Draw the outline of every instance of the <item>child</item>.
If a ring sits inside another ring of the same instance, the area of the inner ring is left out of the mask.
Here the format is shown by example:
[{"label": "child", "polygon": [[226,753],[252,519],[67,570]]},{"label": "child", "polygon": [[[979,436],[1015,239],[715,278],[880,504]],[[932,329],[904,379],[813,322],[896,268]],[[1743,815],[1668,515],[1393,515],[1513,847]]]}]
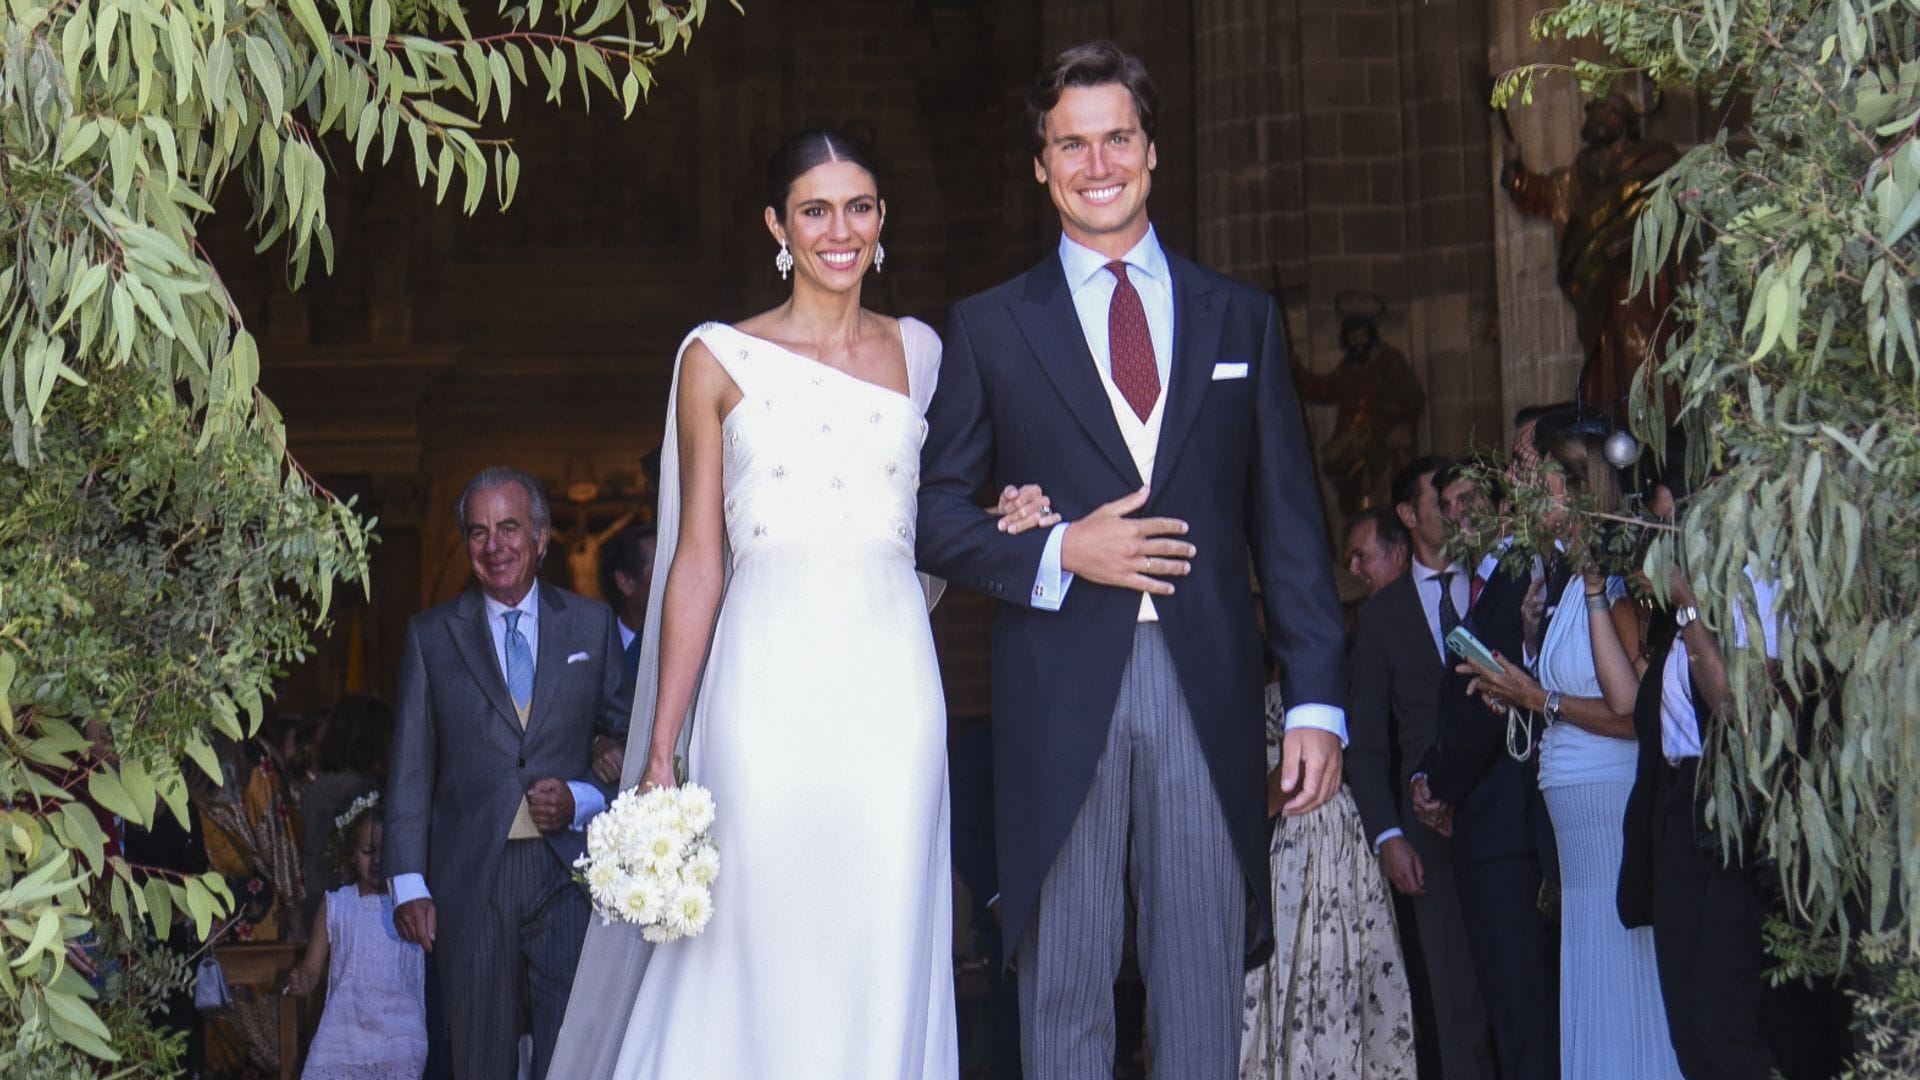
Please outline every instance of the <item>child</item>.
[{"label": "child", "polygon": [[328,893],[316,917],[304,960],[289,976],[287,991],[304,997],[316,987],[324,967],[330,986],[323,1014],[302,1073],[304,1080],[415,1080],[424,1069],[428,1051],[424,1002],[425,954],[419,946],[401,940],[393,924],[393,908],[380,867],[382,832],[377,789],[358,797],[334,822],[346,845],[351,884]]}]

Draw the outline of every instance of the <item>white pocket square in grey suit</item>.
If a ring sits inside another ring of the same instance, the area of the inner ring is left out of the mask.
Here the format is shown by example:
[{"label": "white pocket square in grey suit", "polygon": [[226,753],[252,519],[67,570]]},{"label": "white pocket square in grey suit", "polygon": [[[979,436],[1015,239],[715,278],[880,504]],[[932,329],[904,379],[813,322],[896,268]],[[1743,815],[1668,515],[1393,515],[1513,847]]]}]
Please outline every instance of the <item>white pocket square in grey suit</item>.
[{"label": "white pocket square in grey suit", "polygon": [[1245,362],[1219,362],[1213,368],[1212,377],[1215,381],[1246,378],[1249,373],[1249,364]]},{"label": "white pocket square in grey suit", "polygon": [[573,653],[567,657],[566,663],[569,664],[586,661],[590,659],[590,653],[582,651]]}]

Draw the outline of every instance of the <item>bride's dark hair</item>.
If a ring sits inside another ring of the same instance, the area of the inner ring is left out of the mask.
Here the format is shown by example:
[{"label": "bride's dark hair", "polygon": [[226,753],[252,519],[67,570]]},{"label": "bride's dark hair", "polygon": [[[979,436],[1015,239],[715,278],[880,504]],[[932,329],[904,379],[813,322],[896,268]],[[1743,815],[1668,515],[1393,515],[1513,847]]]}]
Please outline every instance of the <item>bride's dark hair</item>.
[{"label": "bride's dark hair", "polygon": [[824,129],[807,129],[792,135],[776,149],[769,161],[767,172],[767,205],[773,209],[778,220],[784,222],[787,198],[795,182],[808,171],[824,163],[842,161],[857,165],[873,176],[878,194],[880,172],[877,162],[869,148],[858,138],[843,131]]}]

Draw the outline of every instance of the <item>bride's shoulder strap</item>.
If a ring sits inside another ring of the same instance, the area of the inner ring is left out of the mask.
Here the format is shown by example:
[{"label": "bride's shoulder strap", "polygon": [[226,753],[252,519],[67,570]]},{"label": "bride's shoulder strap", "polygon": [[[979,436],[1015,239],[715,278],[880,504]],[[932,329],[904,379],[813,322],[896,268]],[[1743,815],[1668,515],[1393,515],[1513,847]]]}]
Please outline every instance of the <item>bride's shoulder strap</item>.
[{"label": "bride's shoulder strap", "polygon": [[676,367],[684,358],[687,350],[696,340],[704,345],[728,376],[743,393],[749,392],[750,379],[749,364],[753,339],[726,323],[710,321],[696,326],[684,339],[676,356]]},{"label": "bride's shoulder strap", "polygon": [[900,320],[906,357],[910,396],[923,414],[929,405],[937,381],[943,345],[939,336],[930,326],[916,318],[904,315]]}]

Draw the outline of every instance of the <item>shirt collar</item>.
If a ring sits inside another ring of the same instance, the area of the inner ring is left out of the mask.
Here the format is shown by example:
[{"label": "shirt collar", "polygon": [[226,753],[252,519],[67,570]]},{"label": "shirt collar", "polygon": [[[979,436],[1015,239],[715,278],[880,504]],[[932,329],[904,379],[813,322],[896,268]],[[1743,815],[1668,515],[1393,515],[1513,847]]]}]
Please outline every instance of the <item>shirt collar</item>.
[{"label": "shirt collar", "polygon": [[529,621],[537,621],[537,611],[538,607],[536,598],[539,591],[539,583],[537,579],[520,602],[510,607],[483,592],[483,596],[489,620],[493,622],[498,622],[508,610],[517,610],[523,612],[522,627]]},{"label": "shirt collar", "polygon": [[[1059,254],[1069,289],[1076,292],[1087,284],[1113,260],[1072,239],[1063,232],[1060,239]],[[1148,231],[1122,258],[1131,273],[1138,271],[1164,286],[1170,282],[1170,269],[1166,255],[1158,241],[1156,232],[1150,224]]]},{"label": "shirt collar", "polygon": [[1428,581],[1433,580],[1446,573],[1463,573],[1464,569],[1458,561],[1451,562],[1445,567],[1438,570],[1430,569],[1416,559],[1410,559],[1411,564],[1416,583],[1423,584]]}]

